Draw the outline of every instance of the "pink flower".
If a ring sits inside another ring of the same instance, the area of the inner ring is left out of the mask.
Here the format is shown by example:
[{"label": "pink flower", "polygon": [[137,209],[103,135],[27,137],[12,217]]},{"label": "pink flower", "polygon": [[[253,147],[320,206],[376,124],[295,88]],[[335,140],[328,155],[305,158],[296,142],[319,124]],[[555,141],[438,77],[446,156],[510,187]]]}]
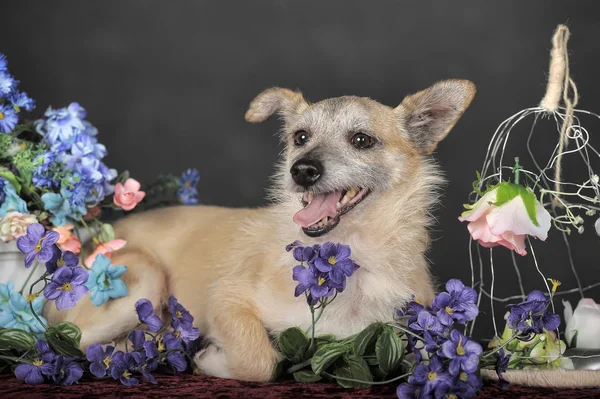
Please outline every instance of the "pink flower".
[{"label": "pink flower", "polygon": [[91,267],[97,255],[102,254],[106,256],[107,258],[111,258],[113,252],[118,250],[122,248],[126,245],[127,241],[120,239],[116,239],[104,243],[100,243],[93,253],[87,257],[84,263],[88,268]]},{"label": "pink flower", "polygon": [[100,207],[96,206],[96,207],[89,208],[85,216],[84,214],[84,220],[90,220],[94,218],[99,215],[100,215],[101,211]]},{"label": "pink flower", "polygon": [[24,214],[17,212],[8,212],[5,216],[0,219],[0,239],[6,242],[12,241],[22,236],[27,235],[27,227],[30,225],[38,222],[35,216],[30,214]]},{"label": "pink flower", "polygon": [[462,214],[459,220],[469,222],[468,229],[473,239],[478,241],[482,246],[490,248],[500,245],[515,251],[522,256],[526,255],[525,244],[525,235],[531,235],[545,242],[551,222],[551,216],[537,200],[532,192],[524,187],[515,184],[504,182],[486,192],[481,199]]},{"label": "pink flower", "polygon": [[70,251],[76,254],[79,254],[81,250],[81,243],[79,239],[72,232],[74,225],[67,224],[62,226],[53,228],[52,230],[58,232],[60,236],[57,242],[58,247],[63,251]]},{"label": "pink flower", "polygon": [[133,209],[145,196],[145,192],[139,191],[141,186],[139,182],[131,178],[130,178],[125,181],[125,184],[117,183],[115,186],[114,203],[125,211],[129,211]]}]

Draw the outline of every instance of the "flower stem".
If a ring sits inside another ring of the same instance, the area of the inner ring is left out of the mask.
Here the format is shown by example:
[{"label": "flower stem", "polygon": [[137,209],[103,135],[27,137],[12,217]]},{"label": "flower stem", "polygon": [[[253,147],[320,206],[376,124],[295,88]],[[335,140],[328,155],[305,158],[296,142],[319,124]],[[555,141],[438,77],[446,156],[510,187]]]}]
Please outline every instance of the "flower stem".
[{"label": "flower stem", "polygon": [[405,327],[394,324],[388,324],[390,323],[386,324],[397,329],[418,339],[424,342],[425,341],[424,338],[405,328]]},{"label": "flower stem", "polygon": [[83,218],[84,217],[80,217],[80,221],[82,224],[86,229],[90,235],[94,242],[95,241],[98,240],[92,232],[88,225]]},{"label": "flower stem", "polygon": [[300,363],[294,365],[287,369],[286,372],[288,374],[293,374],[293,373],[302,369],[307,366],[311,365],[312,359],[313,358],[309,359],[308,359]]},{"label": "flower stem", "polygon": [[391,383],[410,376],[412,374],[410,373],[404,374],[389,380],[383,381],[373,382],[372,380],[371,382],[353,379],[343,377],[339,377],[326,372],[321,373],[332,378],[341,380],[361,383],[371,385],[382,385]]},{"label": "flower stem", "polygon": [[515,165],[513,169],[514,174],[515,184],[519,184],[519,177],[521,167],[519,163],[519,158],[517,157],[514,158],[515,164]]},{"label": "flower stem", "polygon": [[[33,307],[33,301],[30,301],[29,303],[32,313],[37,320],[44,329],[46,330],[47,328],[39,317],[35,311]],[[39,282],[45,279],[48,274],[47,272],[44,272],[44,274],[30,286],[29,293],[29,295],[31,295],[33,291],[34,286]]]},{"label": "flower stem", "polygon": [[19,294],[23,295],[22,294],[26,288],[31,278],[35,272],[39,264],[40,263],[36,261],[36,262],[32,268],[19,293]]},{"label": "flower stem", "polygon": [[505,347],[515,339],[519,338],[521,336],[517,334],[515,335],[514,335],[503,344],[498,347],[492,351],[482,356],[484,358],[491,356],[491,355],[496,353],[501,349]]}]

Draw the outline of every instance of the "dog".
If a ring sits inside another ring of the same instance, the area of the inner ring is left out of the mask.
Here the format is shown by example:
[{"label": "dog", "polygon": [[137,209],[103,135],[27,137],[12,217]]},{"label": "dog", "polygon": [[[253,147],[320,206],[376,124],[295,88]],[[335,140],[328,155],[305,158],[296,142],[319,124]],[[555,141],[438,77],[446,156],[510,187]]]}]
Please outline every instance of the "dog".
[{"label": "dog", "polygon": [[428,228],[432,222],[431,212],[439,197],[444,179],[430,155],[471,103],[476,91],[474,83],[464,80],[446,80],[407,97],[395,109],[368,98],[346,96],[310,103],[298,92],[281,88],[271,88],[258,95],[251,103],[245,117],[248,122],[263,122],[277,112],[282,118],[281,139],[286,147],[277,166],[270,195],[273,205],[259,209],[229,209],[211,206],[165,208],[130,216],[115,224],[117,237],[127,240],[127,246],[113,254],[112,263],[126,265],[128,269],[123,278],[129,289],[128,295],[95,308],[86,296],[70,311],[57,311],[54,306],[46,306],[45,315],[51,324],[69,320],[82,329],[81,347],[122,339],[139,323],[133,306],[141,298],[147,298],[155,305],[157,314],[164,314],[168,295],[173,294],[190,311],[200,332],[211,343],[193,357],[197,368],[206,375],[252,381],[271,380],[280,357],[272,338],[288,327],[298,326],[306,330],[311,326],[311,315],[304,296],[295,297],[292,269],[297,263],[284,247],[297,240],[309,245],[331,241],[350,245],[352,252],[351,258],[361,267],[348,279],[346,289],[329,305],[316,325],[316,334],[333,334],[340,338],[355,334],[373,322],[393,320],[395,312],[414,297],[429,304],[434,296],[434,285],[425,255],[429,245]]}]

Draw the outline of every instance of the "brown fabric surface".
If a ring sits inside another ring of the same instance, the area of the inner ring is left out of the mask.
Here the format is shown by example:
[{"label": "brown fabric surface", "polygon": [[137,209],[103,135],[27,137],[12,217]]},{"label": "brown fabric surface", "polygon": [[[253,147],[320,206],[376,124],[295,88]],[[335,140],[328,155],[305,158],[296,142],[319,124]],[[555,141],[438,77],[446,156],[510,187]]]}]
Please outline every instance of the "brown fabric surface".
[{"label": "brown fabric surface", "polygon": [[[176,397],[221,398],[247,398],[251,399],[288,398],[324,398],[333,399],[356,398],[395,398],[396,385],[390,385],[357,390],[345,389],[333,384],[321,383],[304,384],[291,381],[272,383],[252,383],[201,376],[184,375],[176,377],[156,375],[158,385],[143,383],[135,387],[125,387],[115,380],[86,381],[72,387],[62,387],[46,385],[28,386],[11,375],[0,375],[0,398],[45,398],[49,397],[66,398],[78,398],[101,397],[107,398],[122,397],[142,398],[153,397],[167,398]],[[504,390],[497,383],[487,383],[478,398],[482,399],[523,398],[538,398],[583,399],[600,398],[600,389],[576,389],[566,390],[525,387],[513,385]]]}]

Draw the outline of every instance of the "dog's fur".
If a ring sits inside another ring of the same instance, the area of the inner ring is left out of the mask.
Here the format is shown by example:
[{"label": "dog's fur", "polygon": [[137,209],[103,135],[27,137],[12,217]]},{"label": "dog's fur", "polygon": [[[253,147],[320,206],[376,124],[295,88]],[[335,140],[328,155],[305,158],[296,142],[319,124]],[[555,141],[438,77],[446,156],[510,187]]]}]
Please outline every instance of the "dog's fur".
[{"label": "dog's fur", "polygon": [[[95,309],[86,297],[72,310],[59,312],[52,306],[47,307],[45,314],[51,324],[68,320],[82,328],[82,346],[109,342],[122,337],[139,323],[133,306],[139,298],[148,298],[162,313],[169,294],[175,295],[191,312],[199,329],[213,343],[195,357],[196,365],[206,374],[237,379],[263,381],[271,378],[279,357],[270,337],[290,326],[310,327],[311,316],[304,296],[295,297],[291,270],[297,263],[283,248],[297,239],[308,245],[330,241],[351,245],[353,258],[361,267],[348,281],[346,288],[327,309],[317,324],[317,333],[331,333],[341,337],[356,333],[372,322],[392,320],[395,311],[414,295],[426,303],[432,299],[434,291],[426,257],[431,207],[437,200],[442,179],[429,155],[449,132],[475,96],[475,86],[469,81],[447,80],[408,97],[394,109],[367,98],[349,97],[332,98],[311,104],[298,92],[277,88],[265,90],[251,104],[245,118],[251,122],[261,122],[278,112],[283,118],[282,139],[286,147],[275,177],[275,186],[271,192],[275,205],[260,209],[230,209],[208,206],[167,208],[132,216],[116,224],[117,237],[128,240],[127,247],[113,254],[113,264],[124,264],[129,268],[123,277],[130,294]],[[325,169],[323,175],[310,191],[320,193],[355,187],[368,188],[371,192],[356,208],[344,215],[336,228],[320,238],[309,238],[291,219],[301,208],[302,189],[290,176],[290,167],[297,160],[308,156],[319,159]],[[364,132],[377,140],[371,149],[356,149],[350,142],[355,132]],[[294,145],[294,133],[300,130],[308,132],[311,137],[304,146]]]}]

